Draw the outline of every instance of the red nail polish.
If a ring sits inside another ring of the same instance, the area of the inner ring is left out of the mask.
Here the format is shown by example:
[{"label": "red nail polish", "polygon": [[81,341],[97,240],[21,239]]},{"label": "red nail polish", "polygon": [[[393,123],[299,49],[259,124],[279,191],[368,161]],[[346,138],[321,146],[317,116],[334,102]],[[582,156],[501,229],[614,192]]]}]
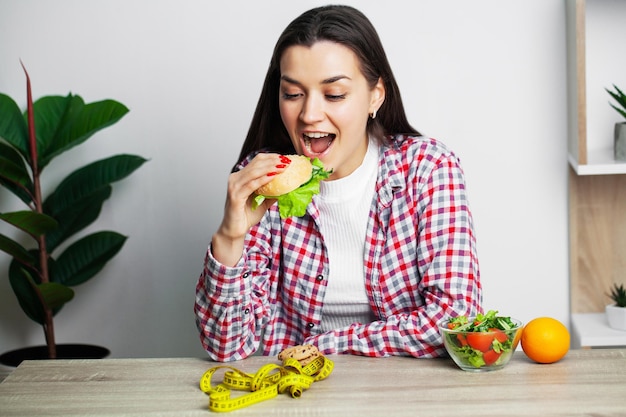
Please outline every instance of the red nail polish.
[{"label": "red nail polish", "polygon": [[282,168],[286,168],[287,166],[287,164],[278,164],[277,163],[276,168],[280,169]]},{"label": "red nail polish", "polygon": [[266,175],[268,176],[274,176],[278,174],[277,172],[271,172]]},{"label": "red nail polish", "polygon": [[280,155],[280,158],[281,162],[285,164],[288,164],[292,161],[289,158],[283,155]]}]

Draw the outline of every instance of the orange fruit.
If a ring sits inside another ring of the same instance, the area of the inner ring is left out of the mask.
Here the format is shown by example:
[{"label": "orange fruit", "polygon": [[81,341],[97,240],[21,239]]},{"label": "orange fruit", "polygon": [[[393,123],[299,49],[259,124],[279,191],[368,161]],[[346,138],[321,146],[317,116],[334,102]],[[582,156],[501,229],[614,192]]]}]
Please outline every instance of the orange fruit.
[{"label": "orange fruit", "polygon": [[566,355],[570,346],[570,334],[567,328],[559,321],[553,318],[547,317],[540,317],[532,320],[526,324],[522,332],[521,341],[522,350],[528,357],[536,362],[545,364],[557,362]]}]

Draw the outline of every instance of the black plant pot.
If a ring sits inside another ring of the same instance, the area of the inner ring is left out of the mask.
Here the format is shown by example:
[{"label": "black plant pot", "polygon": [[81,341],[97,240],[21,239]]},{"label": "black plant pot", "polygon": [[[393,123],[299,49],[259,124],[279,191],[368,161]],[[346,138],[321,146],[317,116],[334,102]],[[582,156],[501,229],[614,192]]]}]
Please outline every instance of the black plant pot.
[{"label": "black plant pot", "polygon": [[[106,357],[111,353],[108,349],[99,346],[82,344],[57,344],[57,359],[101,359]],[[39,346],[28,347],[10,351],[0,355],[0,363],[6,366],[16,367],[24,360],[39,360],[48,359],[48,348],[44,345]]]}]

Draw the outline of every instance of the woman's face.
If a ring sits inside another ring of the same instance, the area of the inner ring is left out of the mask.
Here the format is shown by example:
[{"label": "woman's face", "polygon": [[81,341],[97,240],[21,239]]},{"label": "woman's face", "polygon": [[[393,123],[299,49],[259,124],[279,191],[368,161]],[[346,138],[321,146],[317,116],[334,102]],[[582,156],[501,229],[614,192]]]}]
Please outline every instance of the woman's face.
[{"label": "woman's face", "polygon": [[314,44],[310,47],[300,46],[291,46],[284,51],[280,61],[281,80],[280,84],[279,105],[282,120],[297,152],[312,158],[317,157],[323,162],[326,169],[333,169],[332,179],[342,178],[353,172],[362,162],[367,149],[367,139],[366,125],[370,113],[378,110],[384,99],[384,89],[381,79],[372,90],[360,70],[358,58],[349,48],[334,42],[322,41]]}]

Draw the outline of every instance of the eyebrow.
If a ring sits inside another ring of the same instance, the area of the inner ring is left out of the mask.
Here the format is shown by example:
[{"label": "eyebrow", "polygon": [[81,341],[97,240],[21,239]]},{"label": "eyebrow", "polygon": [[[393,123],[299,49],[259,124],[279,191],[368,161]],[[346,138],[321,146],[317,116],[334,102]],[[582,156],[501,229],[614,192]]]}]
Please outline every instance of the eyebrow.
[{"label": "eyebrow", "polygon": [[[349,76],[343,75],[337,75],[332,77],[322,80],[321,84],[331,84],[340,80],[344,79],[351,80]],[[289,77],[285,75],[281,75],[281,80],[283,80],[289,83],[294,84],[301,85],[301,83],[296,80]]]}]

